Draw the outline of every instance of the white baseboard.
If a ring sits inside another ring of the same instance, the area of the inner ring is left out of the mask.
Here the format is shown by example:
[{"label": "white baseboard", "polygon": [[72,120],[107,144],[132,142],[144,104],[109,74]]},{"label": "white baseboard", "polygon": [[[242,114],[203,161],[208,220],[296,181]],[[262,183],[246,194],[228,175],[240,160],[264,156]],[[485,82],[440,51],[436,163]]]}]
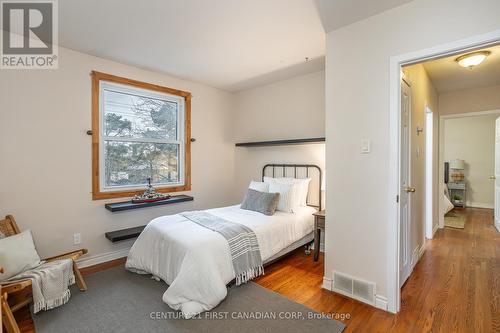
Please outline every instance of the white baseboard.
[{"label": "white baseboard", "polygon": [[332,291],[333,287],[333,280],[331,278],[323,277],[323,279],[322,288],[327,290]]},{"label": "white baseboard", "polygon": [[[324,242],[320,242],[320,252],[323,252],[324,254],[325,250],[325,246]],[[312,244],[311,247],[312,250],[314,250],[314,244]]]},{"label": "white baseboard", "polygon": [[130,250],[130,247],[123,249],[119,250],[86,257],[78,259],[76,262],[78,267],[81,268],[87,267],[103,263],[117,259],[122,258],[127,256]]},{"label": "white baseboard", "polygon": [[415,267],[419,259],[419,255],[420,249],[419,247],[416,247],[413,251],[410,265],[412,265],[412,267]]},{"label": "white baseboard", "polygon": [[388,311],[388,301],[386,297],[380,295],[376,295],[375,302],[375,307],[385,311]]},{"label": "white baseboard", "polygon": [[487,203],[473,202],[467,202],[466,205],[466,207],[475,208],[481,208],[490,209],[494,209],[494,204]]},{"label": "white baseboard", "polygon": [[419,250],[419,255],[417,263],[420,260],[425,252],[426,248],[425,249],[425,244],[422,244]]},{"label": "white baseboard", "polygon": [[433,238],[435,234],[439,228],[439,223],[438,223],[434,225],[432,233],[433,235]]}]

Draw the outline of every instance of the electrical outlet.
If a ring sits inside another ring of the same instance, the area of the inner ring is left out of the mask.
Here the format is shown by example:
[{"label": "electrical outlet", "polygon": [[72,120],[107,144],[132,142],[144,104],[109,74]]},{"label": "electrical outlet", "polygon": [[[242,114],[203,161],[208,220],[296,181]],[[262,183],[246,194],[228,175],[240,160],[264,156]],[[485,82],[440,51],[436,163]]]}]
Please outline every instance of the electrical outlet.
[{"label": "electrical outlet", "polygon": [[74,245],[77,245],[82,243],[81,233],[75,233],[73,236],[73,241]]}]

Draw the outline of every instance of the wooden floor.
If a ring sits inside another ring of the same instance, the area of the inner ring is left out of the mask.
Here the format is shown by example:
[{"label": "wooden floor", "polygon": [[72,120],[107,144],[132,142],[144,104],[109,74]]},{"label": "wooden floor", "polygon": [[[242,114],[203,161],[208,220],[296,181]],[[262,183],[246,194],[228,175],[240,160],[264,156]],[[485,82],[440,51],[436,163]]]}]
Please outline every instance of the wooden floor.
[{"label": "wooden floor", "polygon": [[[344,332],[461,332],[468,333],[491,332],[500,332],[500,234],[493,228],[493,214],[491,210],[475,209],[467,209],[461,212],[467,215],[467,223],[465,229],[454,229],[446,228],[437,232],[434,240],[428,241],[425,253],[402,290],[402,309],[398,315],[393,315],[336,294],[321,288],[323,273],[323,256],[316,264],[312,259],[312,255],[307,256],[301,251],[267,268],[265,275],[255,281],[261,285],[320,312],[334,314],[348,326]],[[25,311],[18,314],[23,332],[33,332],[33,325],[28,313]]]}]

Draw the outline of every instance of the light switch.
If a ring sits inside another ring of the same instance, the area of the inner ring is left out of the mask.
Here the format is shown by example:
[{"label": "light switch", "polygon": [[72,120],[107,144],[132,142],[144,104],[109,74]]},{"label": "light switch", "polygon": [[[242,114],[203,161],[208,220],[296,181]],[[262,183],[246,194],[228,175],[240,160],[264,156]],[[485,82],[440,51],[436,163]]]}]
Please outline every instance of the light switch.
[{"label": "light switch", "polygon": [[371,149],[371,141],[367,139],[363,139],[361,142],[361,151],[360,149],[361,154],[366,154],[370,153]]}]

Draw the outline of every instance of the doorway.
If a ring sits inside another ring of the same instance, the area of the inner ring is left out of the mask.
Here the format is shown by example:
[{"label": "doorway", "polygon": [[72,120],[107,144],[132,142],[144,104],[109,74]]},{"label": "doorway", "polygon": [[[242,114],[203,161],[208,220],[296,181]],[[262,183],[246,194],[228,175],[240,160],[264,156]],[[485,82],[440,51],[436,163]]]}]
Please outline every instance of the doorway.
[{"label": "doorway", "polygon": [[497,120],[500,116],[500,110],[477,112],[440,116],[440,133],[441,149],[439,155],[439,163],[444,166],[445,172],[441,185],[444,189],[445,195],[443,202],[444,207],[440,212],[439,228],[448,227],[460,229],[464,229],[467,221],[463,218],[468,208],[474,208],[495,210],[494,217],[498,216],[498,207],[496,201],[498,185],[496,179],[499,158],[498,154],[500,150],[496,148],[497,142],[500,141]]},{"label": "doorway", "polygon": [[[408,274],[407,267],[408,259],[412,258],[415,265],[425,249],[424,245],[420,248],[412,246],[408,248],[408,243],[412,242],[414,226],[411,222],[419,204],[423,207],[422,216],[418,218],[418,225],[423,221],[421,232],[424,244],[426,238],[430,238],[439,225],[439,216],[441,211],[440,194],[442,189],[438,186],[437,180],[441,178],[444,167],[440,165],[438,157],[439,149],[439,110],[431,105],[421,109],[425,119],[418,123],[414,123],[409,132],[424,143],[414,146],[411,142],[406,143],[403,130],[402,92],[404,88],[400,74],[404,66],[420,64],[425,61],[453,56],[493,46],[500,41],[500,31],[490,34],[476,37],[443,46],[391,58],[391,111],[390,115],[391,131],[391,170],[394,177],[391,181],[390,188],[396,199],[391,216],[396,222],[390,226],[390,231],[388,278],[389,287],[388,298],[388,309],[393,312],[398,312],[400,307],[400,289]],[[423,163],[422,168],[414,168],[422,171],[423,176],[417,180],[411,177],[414,171],[410,171],[409,179],[412,187],[416,189],[414,193],[431,193],[415,207],[411,199],[407,202],[404,201],[406,189],[403,182],[405,170],[411,170],[412,161],[409,169],[404,165],[405,151],[409,151],[411,156],[418,160],[418,164]],[[407,216],[408,206],[411,218]]]}]

